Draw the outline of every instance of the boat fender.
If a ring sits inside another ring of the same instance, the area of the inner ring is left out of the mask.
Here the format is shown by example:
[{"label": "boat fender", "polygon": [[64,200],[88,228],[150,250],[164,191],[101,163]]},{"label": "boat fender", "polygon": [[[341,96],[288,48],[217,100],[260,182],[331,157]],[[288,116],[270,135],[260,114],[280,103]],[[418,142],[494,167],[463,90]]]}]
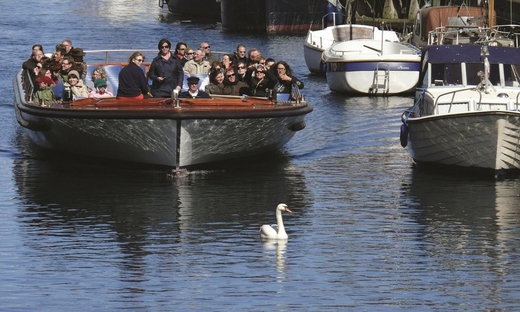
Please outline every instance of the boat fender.
[{"label": "boat fender", "polygon": [[289,130],[294,131],[294,132],[299,131],[305,128],[306,126],[306,125],[305,121],[301,121],[291,124],[288,128]]},{"label": "boat fender", "polygon": [[408,140],[408,135],[409,131],[408,127],[406,123],[402,123],[400,130],[400,141],[401,145],[403,148],[407,146]]}]

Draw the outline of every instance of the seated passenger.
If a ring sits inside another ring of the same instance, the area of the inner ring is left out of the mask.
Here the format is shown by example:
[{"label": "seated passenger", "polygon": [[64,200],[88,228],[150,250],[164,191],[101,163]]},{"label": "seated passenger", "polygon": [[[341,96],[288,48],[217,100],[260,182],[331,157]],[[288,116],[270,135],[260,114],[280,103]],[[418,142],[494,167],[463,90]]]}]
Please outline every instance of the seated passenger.
[{"label": "seated passenger", "polygon": [[198,86],[200,79],[197,77],[188,77],[187,80],[189,89],[186,91],[184,91],[179,94],[179,98],[210,98],[209,94],[201,90],[199,90]]},{"label": "seated passenger", "polygon": [[225,71],[226,70],[233,67],[234,65],[231,59],[232,59],[232,56],[229,54],[224,54],[222,57],[222,62],[221,60],[222,67]]},{"label": "seated passenger", "polygon": [[65,88],[69,88],[72,92],[74,100],[75,99],[84,98],[88,97],[88,88],[84,85],[82,80],[78,77],[80,77],[79,74],[76,70],[71,70],[68,74],[68,82],[64,83]]},{"label": "seated passenger", "polygon": [[304,84],[300,80],[293,76],[292,70],[288,64],[284,61],[278,61],[274,66],[277,72],[277,79],[276,83],[274,87],[277,93],[286,93],[291,94],[293,90],[292,89],[293,85],[296,85],[300,89],[304,89]]},{"label": "seated passenger", "polygon": [[73,48],[70,52],[70,57],[71,55],[73,59],[72,64],[72,69],[77,70],[80,75],[80,77],[83,81],[86,77],[87,71],[87,65],[83,58],[86,54],[81,48]]},{"label": "seated passenger", "polygon": [[204,91],[210,94],[220,94],[220,90],[218,87],[218,85],[223,83],[224,77],[224,75],[222,71],[218,70],[211,72],[208,77],[209,77],[209,82],[205,87]]},{"label": "seated passenger", "polygon": [[102,67],[96,67],[91,73],[91,78],[90,80],[85,82],[85,84],[89,90],[89,92],[91,91],[95,91],[96,88],[94,83],[96,80],[101,79],[105,80],[107,84],[107,88],[106,89],[108,93],[114,94],[114,89],[111,83],[107,78],[107,74],[104,68]]},{"label": "seated passenger", "polygon": [[251,80],[250,96],[267,97],[268,95],[268,90],[274,87],[277,80],[276,76],[263,65],[260,65],[254,72],[254,76]]},{"label": "seated passenger", "polygon": [[180,61],[182,66],[184,66],[186,62],[190,61],[189,60],[186,56],[187,44],[183,42],[178,42],[176,45],[176,47],[174,53],[175,57]]},{"label": "seated passenger", "polygon": [[223,83],[218,85],[219,94],[226,95],[236,95],[236,96],[240,95],[249,94],[249,87],[246,83],[241,81],[237,81],[237,77],[236,73],[233,68],[226,71]]},{"label": "seated passenger", "polygon": [[64,86],[64,82],[60,79],[61,66],[60,64],[56,62],[52,62],[49,66],[50,74],[51,72],[51,77],[53,80],[53,87],[52,87],[54,95],[56,99],[57,100],[61,100],[63,95]]},{"label": "seated passenger", "polygon": [[89,93],[88,97],[93,98],[113,97],[113,94],[107,91],[107,82],[103,79],[98,79],[94,82],[95,88],[95,90],[89,92]]},{"label": "seated passenger", "polygon": [[39,89],[36,93],[34,99],[34,103],[39,106],[48,107],[53,106],[56,102],[51,86],[53,85],[53,81],[50,77],[44,75],[44,76],[40,77],[36,80],[39,85]]},{"label": "seated passenger", "polygon": [[36,78],[39,72],[41,67],[43,66],[41,62],[42,59],[44,55],[42,50],[36,49],[35,50],[33,46],[33,51],[31,57],[22,64],[22,69],[26,70],[29,74],[30,75],[35,91],[38,87],[38,83],[36,82]]},{"label": "seated passenger", "polygon": [[60,72],[60,77],[62,81],[67,82],[68,80],[68,74],[72,69],[73,64],[74,60],[71,56],[66,56],[62,59],[61,64],[62,68]]},{"label": "seated passenger", "polygon": [[187,62],[184,66],[184,72],[186,75],[209,74],[209,71],[211,66],[209,62],[204,60],[205,52],[201,49],[197,49],[195,52],[193,59]]}]

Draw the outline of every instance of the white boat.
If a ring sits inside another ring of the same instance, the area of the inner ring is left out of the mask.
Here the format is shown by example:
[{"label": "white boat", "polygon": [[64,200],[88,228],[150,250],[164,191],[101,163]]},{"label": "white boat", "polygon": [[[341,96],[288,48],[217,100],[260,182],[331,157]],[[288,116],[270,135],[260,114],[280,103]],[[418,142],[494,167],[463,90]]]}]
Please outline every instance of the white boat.
[{"label": "white boat", "polygon": [[[92,98],[80,99],[69,103],[57,104],[52,107],[43,107],[33,102],[33,87],[30,79],[24,71],[19,71],[14,78],[14,104],[17,120],[21,126],[25,127],[31,140],[39,146],[56,151],[88,156],[171,167],[177,169],[189,169],[201,165],[253,155],[279,149],[291,139],[295,133],[305,127],[304,117],[313,110],[300,94],[295,101],[282,101],[274,99],[242,96],[215,96],[208,99],[148,98],[141,100],[109,98],[97,99]],[[122,67],[122,62],[101,62],[94,64],[85,59],[90,65],[107,67],[109,81],[117,88],[117,73]],[[87,57],[96,52],[102,52],[108,61],[108,51],[86,51]],[[134,50],[109,52],[130,55]]]},{"label": "white boat", "polygon": [[383,40],[360,39],[356,40],[344,41],[335,43],[323,52],[323,59],[326,65],[326,75],[329,88],[333,91],[345,93],[379,95],[389,95],[413,93],[419,76],[420,62],[420,50],[410,44]]},{"label": "white boat", "polygon": [[[325,27],[320,30],[309,30],[304,45],[304,56],[306,64],[310,72],[323,75],[325,74],[325,66],[322,57],[323,52],[333,44],[333,43],[358,39],[371,39],[378,40],[382,39],[388,41],[393,41],[398,42],[399,38],[394,31],[381,30],[374,26],[354,24],[335,25],[335,22],[333,26]],[[325,26],[325,20],[328,16],[327,14],[322,21],[322,25]]]},{"label": "white boat", "polygon": [[497,174],[520,169],[520,52],[519,48],[473,45],[440,45],[427,47],[423,52],[422,68],[416,93],[414,106],[403,114],[403,124],[401,128],[401,144],[408,147],[411,156],[418,165],[446,165],[464,168],[477,168]]}]

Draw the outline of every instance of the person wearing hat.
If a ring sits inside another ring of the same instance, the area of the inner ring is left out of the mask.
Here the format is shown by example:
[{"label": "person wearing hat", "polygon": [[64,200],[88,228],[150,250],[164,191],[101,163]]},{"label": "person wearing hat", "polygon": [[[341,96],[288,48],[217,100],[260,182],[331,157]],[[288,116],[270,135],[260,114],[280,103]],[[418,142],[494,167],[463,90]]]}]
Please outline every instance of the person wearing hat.
[{"label": "person wearing hat", "polygon": [[64,83],[64,85],[65,89],[69,88],[71,90],[74,99],[83,98],[89,97],[88,96],[88,89],[84,84],[80,77],[79,73],[75,70],[71,70],[68,74],[68,81]]},{"label": "person wearing hat", "polygon": [[53,81],[51,77],[45,75],[36,79],[36,81],[39,85],[39,89],[36,93],[34,99],[34,103],[39,106],[49,107],[56,103],[56,99],[52,90],[51,86],[53,85]]},{"label": "person wearing hat", "polygon": [[87,65],[83,58],[86,54],[83,50],[82,48],[72,48],[69,54],[73,59],[72,65],[72,69],[76,70],[80,74],[80,78],[84,80],[86,78],[87,70]]},{"label": "person wearing hat", "polygon": [[170,41],[166,39],[160,39],[158,46],[159,51],[157,56],[153,59],[148,71],[147,77],[152,81],[150,92],[153,97],[169,98],[174,90],[180,91],[182,89],[182,85],[184,78],[184,71],[180,60],[170,51],[171,45]]},{"label": "person wearing hat", "polygon": [[89,92],[89,97],[94,98],[113,97],[113,94],[107,91],[107,83],[105,79],[100,78],[100,79],[95,80],[94,84],[95,86],[95,90]]},{"label": "person wearing hat", "polygon": [[199,90],[199,83],[200,79],[197,77],[192,76],[188,78],[187,79],[188,87],[188,91],[184,91],[179,94],[179,98],[210,98],[209,94],[201,90]]}]

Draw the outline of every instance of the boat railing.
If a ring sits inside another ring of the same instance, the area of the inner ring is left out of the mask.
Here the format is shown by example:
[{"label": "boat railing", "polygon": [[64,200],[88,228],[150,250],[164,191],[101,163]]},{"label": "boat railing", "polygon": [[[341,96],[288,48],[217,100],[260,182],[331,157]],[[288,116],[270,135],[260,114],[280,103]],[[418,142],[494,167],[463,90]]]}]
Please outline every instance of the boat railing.
[{"label": "boat railing", "polygon": [[25,101],[29,103],[33,102],[34,94],[35,87],[34,87],[32,79],[30,74],[28,70],[22,70],[21,73],[21,86],[23,90],[19,90],[19,92],[23,92]]},{"label": "boat railing", "polygon": [[510,24],[512,25],[497,25],[490,27],[485,27],[473,25],[449,25],[436,27],[436,28],[428,33],[428,45],[442,45],[447,43],[447,39],[452,39],[451,44],[469,43],[493,45],[498,43],[502,45],[519,47],[520,41],[520,25]]},{"label": "boat railing", "polygon": [[[447,104],[450,106],[448,112],[449,113],[453,107],[453,106],[456,102],[455,101],[455,97],[457,93],[464,92],[473,91],[478,93],[478,102],[474,103],[474,104],[478,105],[478,107],[474,107],[472,108],[468,107],[468,110],[472,110],[479,109],[482,102],[482,93],[479,89],[474,87],[469,87],[471,88],[467,88],[449,91],[445,93],[438,95],[434,103],[434,109],[438,115],[439,113],[439,100],[444,97],[448,96],[452,96],[450,101]],[[468,102],[468,106],[473,104],[469,102]]]},{"label": "boat railing", "polygon": [[322,29],[324,29],[329,26],[328,25],[327,20],[331,19],[332,21],[332,25],[330,26],[336,26],[337,24],[337,19],[338,21],[339,17],[342,17],[345,22],[347,20],[347,16],[345,14],[341,13],[333,12],[329,12],[322,17]]}]

